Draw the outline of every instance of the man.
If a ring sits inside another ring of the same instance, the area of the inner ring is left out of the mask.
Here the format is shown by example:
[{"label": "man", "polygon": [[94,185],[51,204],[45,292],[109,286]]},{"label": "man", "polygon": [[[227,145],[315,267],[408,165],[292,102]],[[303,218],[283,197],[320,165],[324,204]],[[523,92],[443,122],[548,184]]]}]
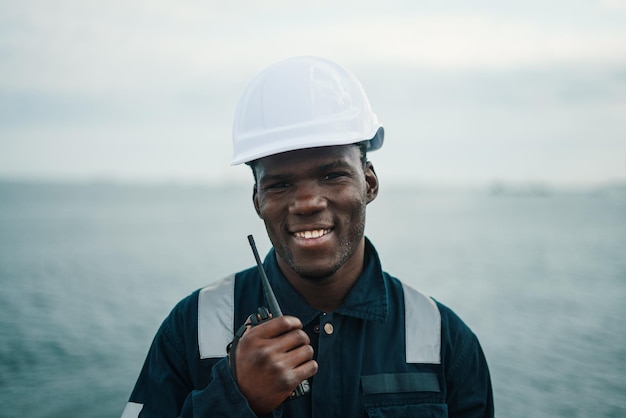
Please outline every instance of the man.
[{"label": "man", "polygon": [[[252,81],[238,104],[233,131],[233,164],[248,163],[254,175],[253,203],[258,215],[264,222],[273,247],[263,264],[284,315],[256,324],[262,313],[248,317],[267,302],[256,266],[198,290],[177,305],[158,331],[123,417],[181,416],[188,417],[422,417],[493,417],[493,399],[487,363],[475,335],[452,311],[385,273],[373,245],[364,236],[366,206],[378,196],[379,181],[366,152],[382,147],[384,133],[358,81],[350,72],[330,61],[313,57],[299,57],[274,64]],[[303,395],[291,396],[302,381]]]}]

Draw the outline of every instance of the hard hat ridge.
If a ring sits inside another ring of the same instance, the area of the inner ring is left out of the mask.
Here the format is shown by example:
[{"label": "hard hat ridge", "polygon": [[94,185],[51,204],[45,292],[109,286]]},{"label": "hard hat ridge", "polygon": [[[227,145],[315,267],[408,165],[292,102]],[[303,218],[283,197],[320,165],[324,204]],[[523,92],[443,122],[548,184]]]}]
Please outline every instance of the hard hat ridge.
[{"label": "hard hat ridge", "polygon": [[381,147],[384,139],[384,129],[373,112],[361,84],[348,70],[327,59],[307,56],[287,59],[270,66],[253,79],[244,92],[236,108],[233,126],[233,165],[249,162],[267,156],[283,152],[313,147],[350,144],[365,141],[368,150],[372,151]]}]

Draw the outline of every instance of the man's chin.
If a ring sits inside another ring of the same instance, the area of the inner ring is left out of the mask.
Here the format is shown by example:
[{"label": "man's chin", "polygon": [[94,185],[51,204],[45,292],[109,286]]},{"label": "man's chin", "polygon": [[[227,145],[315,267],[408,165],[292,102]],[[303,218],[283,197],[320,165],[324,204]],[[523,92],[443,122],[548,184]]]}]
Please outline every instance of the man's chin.
[{"label": "man's chin", "polygon": [[337,272],[338,268],[328,268],[324,269],[318,268],[304,268],[300,266],[292,266],[292,269],[302,278],[314,282],[321,282],[327,279]]}]

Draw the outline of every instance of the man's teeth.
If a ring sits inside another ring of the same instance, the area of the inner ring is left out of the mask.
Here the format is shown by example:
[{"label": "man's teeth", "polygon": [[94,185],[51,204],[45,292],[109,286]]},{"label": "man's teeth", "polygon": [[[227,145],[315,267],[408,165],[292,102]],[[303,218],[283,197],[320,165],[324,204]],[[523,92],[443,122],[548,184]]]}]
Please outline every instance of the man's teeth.
[{"label": "man's teeth", "polygon": [[307,239],[318,238],[330,232],[330,229],[319,229],[321,230],[300,231],[295,233],[294,235],[298,237]]}]

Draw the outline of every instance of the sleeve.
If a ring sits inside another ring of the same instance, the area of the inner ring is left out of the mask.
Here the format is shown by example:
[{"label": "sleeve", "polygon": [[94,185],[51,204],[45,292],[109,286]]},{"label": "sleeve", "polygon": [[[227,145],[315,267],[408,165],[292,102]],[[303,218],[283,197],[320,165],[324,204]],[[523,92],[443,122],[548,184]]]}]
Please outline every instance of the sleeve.
[{"label": "sleeve", "polygon": [[476,335],[452,311],[440,305],[442,313],[442,319],[446,318],[442,325],[442,336],[447,342],[442,346],[444,360],[447,365],[446,369],[447,401],[450,418],[494,418],[494,405],[491,380],[487,361]]},{"label": "sleeve", "polygon": [[[202,379],[193,373],[198,374],[205,370],[198,360],[191,365],[185,353],[183,331],[177,332],[181,325],[177,319],[174,310],[161,326],[155,337],[122,418],[171,417],[192,417],[196,416],[217,417],[256,417],[238,388],[229,369],[227,357],[216,359],[211,368],[205,371],[210,377]],[[204,382],[202,387],[195,387],[199,381]]]}]

